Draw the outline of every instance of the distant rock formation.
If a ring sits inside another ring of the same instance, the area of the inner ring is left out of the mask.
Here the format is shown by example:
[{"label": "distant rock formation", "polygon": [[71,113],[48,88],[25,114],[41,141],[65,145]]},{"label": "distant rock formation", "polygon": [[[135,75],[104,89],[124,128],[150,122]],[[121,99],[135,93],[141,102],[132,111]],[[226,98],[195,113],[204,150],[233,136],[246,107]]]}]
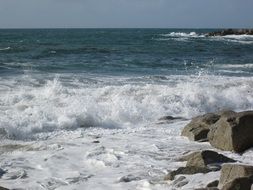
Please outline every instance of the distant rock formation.
[{"label": "distant rock formation", "polygon": [[234,35],[253,35],[253,29],[224,29],[226,30],[222,30],[213,32],[207,33],[207,36],[219,36]]}]

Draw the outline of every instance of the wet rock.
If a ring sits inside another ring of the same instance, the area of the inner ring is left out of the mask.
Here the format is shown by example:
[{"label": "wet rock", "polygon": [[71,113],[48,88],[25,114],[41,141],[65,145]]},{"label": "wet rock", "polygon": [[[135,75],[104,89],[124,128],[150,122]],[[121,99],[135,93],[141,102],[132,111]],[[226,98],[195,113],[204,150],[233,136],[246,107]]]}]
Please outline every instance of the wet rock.
[{"label": "wet rock", "polygon": [[0,178],[7,172],[5,171],[4,170],[0,168]]},{"label": "wet rock", "polygon": [[208,150],[204,150],[202,151],[194,152],[187,156],[187,164],[186,166],[204,167],[208,167],[210,165],[215,165],[213,164],[219,165],[223,163],[231,162],[235,162],[236,161],[232,159],[225,156],[214,151]]},{"label": "wet rock", "polygon": [[119,179],[119,182],[123,182],[127,183],[133,181],[137,181],[141,180],[141,178],[130,174],[131,175],[124,176]]},{"label": "wet rock", "polygon": [[189,182],[186,178],[185,176],[181,176],[179,177],[173,181],[172,186],[173,184],[173,187],[179,188],[184,186],[185,185],[189,183]]},{"label": "wet rock", "polygon": [[162,117],[158,119],[160,121],[167,120],[171,120],[184,119],[181,117],[177,117],[169,116],[166,116]]},{"label": "wet rock", "polygon": [[[222,166],[220,179],[218,187],[220,188],[224,186],[226,184],[238,178],[247,177],[249,177],[253,175],[253,166],[248,165],[236,164],[225,164]],[[236,182],[238,182],[237,180]]]},{"label": "wet rock", "polygon": [[156,124],[165,124],[174,122],[176,120],[182,120],[185,118],[180,117],[166,116],[162,117],[157,120],[160,121]]},{"label": "wet rock", "polygon": [[252,183],[252,179],[249,177],[240,177],[242,178],[237,178],[225,184],[221,189],[222,190],[251,190]]},{"label": "wet rock", "polygon": [[212,113],[210,113],[200,116],[198,116],[192,119],[192,120],[189,124],[185,126],[181,134],[183,136],[185,136],[189,138],[190,140],[195,141],[207,141],[207,136],[210,130],[210,126],[215,123],[220,119],[220,115]]},{"label": "wet rock", "polygon": [[208,188],[209,187],[218,187],[219,181],[220,180],[217,180],[213,181],[209,183],[208,183],[206,187]]},{"label": "wet rock", "polygon": [[207,36],[219,36],[234,35],[253,35],[253,29],[224,29],[226,30],[217,31],[208,33]]},{"label": "wet rock", "polygon": [[227,112],[221,115],[221,118],[215,123],[210,127],[210,131],[208,134],[208,139],[211,145],[222,150],[238,152],[242,152],[253,146],[253,111],[246,111],[238,113],[234,112]]},{"label": "wet rock", "polygon": [[0,186],[0,190],[10,190],[6,188],[5,188]]},{"label": "wet rock", "polygon": [[189,166],[187,167],[181,167],[176,170],[172,171],[168,174],[166,175],[164,179],[167,180],[174,180],[175,176],[178,175],[188,175],[200,173],[207,173],[212,171],[211,169],[202,167]]}]

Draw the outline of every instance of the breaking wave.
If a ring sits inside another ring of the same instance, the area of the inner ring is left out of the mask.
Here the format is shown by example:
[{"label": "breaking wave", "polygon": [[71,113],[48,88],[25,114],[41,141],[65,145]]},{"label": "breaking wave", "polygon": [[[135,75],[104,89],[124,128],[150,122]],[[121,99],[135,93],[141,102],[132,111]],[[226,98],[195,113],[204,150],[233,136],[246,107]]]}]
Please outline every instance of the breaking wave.
[{"label": "breaking wave", "polygon": [[237,110],[245,110],[253,108],[253,78],[246,78],[207,76],[171,76],[170,78],[162,77],[163,82],[167,79],[167,84],[156,82],[143,84],[136,81],[132,83],[123,82],[130,79],[122,79],[116,84],[106,85],[86,84],[75,79],[71,80],[71,83],[67,84],[60,78],[46,81],[44,84],[33,79],[29,79],[32,83],[21,81],[15,81],[11,84],[8,80],[2,80],[2,85],[5,81],[7,86],[1,85],[0,92],[0,115],[1,119],[0,128],[4,129],[9,137],[17,139],[30,138],[34,138],[37,134],[62,130],[73,130],[79,128],[95,127],[110,128],[139,127],[154,122],[161,116],[168,115],[179,116],[189,118],[201,113],[215,111],[226,108]]}]

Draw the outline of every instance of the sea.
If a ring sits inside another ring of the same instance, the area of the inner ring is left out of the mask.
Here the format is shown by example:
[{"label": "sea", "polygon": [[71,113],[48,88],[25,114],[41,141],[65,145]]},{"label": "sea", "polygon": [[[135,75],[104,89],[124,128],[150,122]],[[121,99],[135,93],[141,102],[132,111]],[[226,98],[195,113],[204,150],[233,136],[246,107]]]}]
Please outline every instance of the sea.
[{"label": "sea", "polygon": [[[21,190],[135,190],[191,189],[203,187],[209,182],[219,178],[219,172],[186,176],[183,184],[164,180],[164,176],[170,171],[185,165],[185,162],[178,162],[179,157],[192,151],[206,149],[215,149],[207,143],[190,142],[187,138],[181,136],[181,130],[193,117],[206,113],[228,109],[236,111],[253,110],[253,35],[236,35],[209,37],[204,34],[216,29],[0,29],[0,186]],[[253,150],[249,150],[242,155],[226,152],[221,152],[245,163],[252,163]],[[165,116],[178,117],[174,120],[160,120]]]}]

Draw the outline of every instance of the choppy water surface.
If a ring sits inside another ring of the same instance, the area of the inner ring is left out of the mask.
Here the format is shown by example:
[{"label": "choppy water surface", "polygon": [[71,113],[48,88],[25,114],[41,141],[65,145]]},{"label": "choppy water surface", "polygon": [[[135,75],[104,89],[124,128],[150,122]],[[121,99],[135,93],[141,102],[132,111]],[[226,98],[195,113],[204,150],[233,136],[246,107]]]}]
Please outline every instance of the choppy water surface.
[{"label": "choppy water surface", "polygon": [[[11,188],[39,189],[167,189],[174,186],[162,180],[167,171],[182,165],[174,159],[187,151],[211,147],[207,144],[190,143],[180,136],[180,131],[190,118],[199,114],[223,109],[246,110],[253,108],[253,37],[248,35],[219,37],[207,37],[203,34],[211,30],[121,29],[82,29],[66,30],[0,30],[0,132],[2,137],[0,151],[1,168],[5,171],[0,180],[1,184]],[[217,174],[208,174],[202,178],[199,176],[189,177],[190,183],[184,188],[200,187],[209,179],[217,178]],[[158,118],[166,115],[179,116],[187,119],[158,125]],[[250,151],[240,158],[249,163]],[[125,178],[130,179],[128,183],[123,182]]]}]

